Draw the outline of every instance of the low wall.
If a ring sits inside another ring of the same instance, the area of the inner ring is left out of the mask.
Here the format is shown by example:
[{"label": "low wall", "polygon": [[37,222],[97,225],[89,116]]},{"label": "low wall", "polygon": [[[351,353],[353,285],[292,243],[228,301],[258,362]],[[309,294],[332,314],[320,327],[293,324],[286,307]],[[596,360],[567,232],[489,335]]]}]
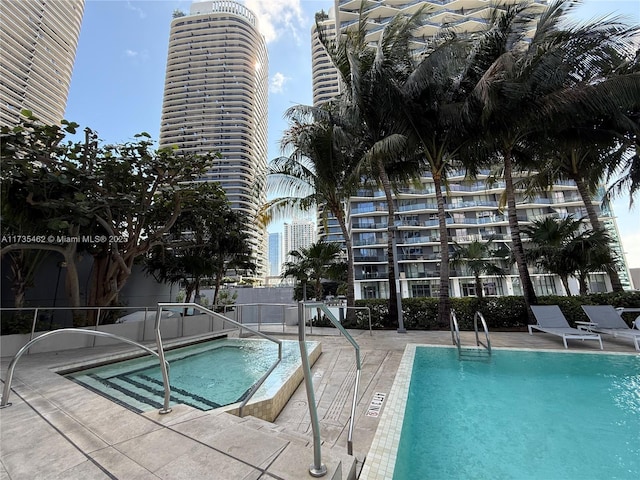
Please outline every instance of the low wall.
[{"label": "low wall", "polygon": [[[163,318],[160,329],[163,340],[203,334],[233,327],[228,321],[225,326],[221,319],[203,314],[183,317]],[[98,346],[124,344],[116,339],[85,334],[62,333],[42,340],[36,343],[30,348],[28,353],[40,353]],[[97,330],[120,336],[138,342],[147,342],[155,340],[155,315],[151,315],[145,320],[133,321],[117,324],[99,325]],[[0,336],[0,354],[4,357],[13,356],[25,345],[29,342],[30,334],[15,334]],[[34,332],[34,338],[38,337],[48,332]],[[85,330],[96,330],[88,326]]]}]

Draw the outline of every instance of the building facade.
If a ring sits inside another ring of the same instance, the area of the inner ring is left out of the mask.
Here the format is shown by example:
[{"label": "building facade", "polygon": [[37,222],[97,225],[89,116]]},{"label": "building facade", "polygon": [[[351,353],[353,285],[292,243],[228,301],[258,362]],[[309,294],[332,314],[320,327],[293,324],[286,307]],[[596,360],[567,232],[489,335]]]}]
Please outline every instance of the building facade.
[{"label": "building facade", "polygon": [[2,51],[0,73],[0,125],[10,126],[18,124],[22,109],[30,110],[44,124],[59,125],[64,117],[84,10],[85,0],[1,0],[0,5],[0,44]]},{"label": "building facade", "polygon": [[292,222],[284,224],[283,240],[284,254],[285,261],[294,261],[294,258],[289,255],[289,252],[303,248],[307,248],[316,241],[316,225],[314,221],[300,220],[293,220]]},{"label": "building facade", "polygon": [[269,271],[269,276],[274,277],[280,276],[282,269],[283,258],[282,237],[283,236],[281,232],[276,232],[274,233],[270,233],[268,239],[268,249]]},{"label": "building facade", "polygon": [[242,4],[228,0],[192,3],[189,14],[175,13],[171,23],[160,133],[160,146],[177,146],[179,151],[191,154],[220,153],[220,157],[201,180],[218,182],[224,190],[232,208],[250,219],[250,240],[257,266],[256,277],[261,278],[267,274],[266,233],[255,221],[259,208],[266,200],[268,77],[268,58],[265,40],[258,28],[256,16]]},{"label": "building facade", "polygon": [[[440,251],[437,210],[434,185],[430,173],[424,173],[420,180],[420,186],[407,187],[395,194],[396,209],[398,277],[402,297],[438,296]],[[389,294],[387,242],[389,233],[387,201],[382,190],[364,187],[346,203],[346,211],[353,247],[356,298],[387,298]],[[486,171],[473,180],[466,179],[462,171],[449,177],[449,191],[445,196],[450,251],[454,248],[454,242],[464,247],[474,241],[494,241],[494,246],[510,248],[511,240],[506,212],[498,207],[504,188],[504,181],[487,183],[490,172]],[[366,8],[369,42],[376,43],[385,25],[398,13],[412,13],[422,5],[427,5],[430,15],[414,39],[414,48],[418,49],[445,24],[461,33],[479,31],[486,23],[490,5],[483,0],[417,1],[412,2],[383,0],[368,2]],[[586,212],[574,182],[564,181],[555,184],[551,190],[532,199],[521,195],[517,198],[517,215],[523,224],[545,216],[582,218]],[[322,58],[327,56],[319,42],[317,28],[313,26],[312,37],[314,104],[319,105],[339,92],[339,82],[330,85],[331,72]],[[343,32],[358,25],[360,0],[335,0],[334,11],[326,15],[322,11],[320,26],[325,32]],[[601,220],[613,240],[613,249],[622,261],[619,273],[623,286],[629,289],[630,279],[613,214],[608,206],[600,207],[603,191],[592,200]],[[486,277],[482,279],[484,295],[520,295],[522,291],[516,269],[502,262],[508,273],[505,277]],[[450,293],[456,297],[477,295],[473,274],[463,267],[450,271]],[[531,268],[535,291],[540,295],[564,294],[560,280],[555,276]],[[328,222],[318,221],[318,236],[328,241],[343,241],[337,220],[330,218]],[[612,287],[606,274],[591,275],[590,292],[605,291]],[[541,0],[531,3],[541,8],[548,2]]]}]

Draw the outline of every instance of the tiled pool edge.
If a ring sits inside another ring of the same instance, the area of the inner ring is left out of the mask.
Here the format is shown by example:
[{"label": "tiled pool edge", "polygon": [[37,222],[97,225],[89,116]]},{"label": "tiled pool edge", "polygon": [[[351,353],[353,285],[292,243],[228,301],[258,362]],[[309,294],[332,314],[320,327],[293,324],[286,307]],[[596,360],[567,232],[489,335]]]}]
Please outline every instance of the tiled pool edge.
[{"label": "tiled pool edge", "polygon": [[407,344],[393,384],[388,397],[388,402],[384,408],[364,465],[359,478],[361,480],[390,480],[393,476],[408,394],[416,349],[416,344]]}]

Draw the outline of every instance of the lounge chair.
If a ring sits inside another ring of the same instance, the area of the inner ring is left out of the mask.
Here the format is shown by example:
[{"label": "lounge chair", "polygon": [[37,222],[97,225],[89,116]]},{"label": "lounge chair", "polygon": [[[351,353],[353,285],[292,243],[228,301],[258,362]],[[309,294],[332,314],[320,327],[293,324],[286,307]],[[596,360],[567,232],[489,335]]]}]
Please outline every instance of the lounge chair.
[{"label": "lounge chair", "polygon": [[610,305],[600,305],[596,306],[590,305],[585,305],[581,308],[585,311],[591,323],[590,330],[596,332],[613,336],[614,337],[628,338],[633,342],[636,350],[640,351],[640,330],[631,329],[617,311]]},{"label": "lounge chair", "polygon": [[597,340],[600,345],[600,349],[603,349],[601,337],[599,334],[571,328],[558,305],[545,305],[543,306],[530,306],[538,324],[535,325],[528,325],[529,334],[533,334],[533,329],[554,335],[562,337],[565,348],[568,348],[567,339],[584,340]]}]

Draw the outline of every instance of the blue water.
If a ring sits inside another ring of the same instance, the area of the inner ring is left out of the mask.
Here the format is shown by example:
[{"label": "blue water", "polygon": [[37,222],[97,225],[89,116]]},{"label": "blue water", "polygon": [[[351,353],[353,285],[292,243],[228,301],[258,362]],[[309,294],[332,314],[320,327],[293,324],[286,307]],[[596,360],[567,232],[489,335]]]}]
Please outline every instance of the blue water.
[{"label": "blue water", "polygon": [[[260,378],[264,375],[277,359],[278,348],[275,343],[265,340],[237,339],[223,339],[168,351],[165,355],[170,365],[171,404],[182,403],[204,410],[220,407],[241,401]],[[67,375],[75,381],[138,411],[161,407],[163,400],[162,374],[156,357],[146,357],[89,369]],[[298,341],[283,341],[283,357],[281,363],[271,374],[260,391],[270,392],[280,386],[300,364]]]},{"label": "blue water", "polygon": [[459,360],[456,349],[417,347],[393,480],[498,479],[585,480],[640,479],[640,356],[580,354],[497,350],[489,360]]}]

